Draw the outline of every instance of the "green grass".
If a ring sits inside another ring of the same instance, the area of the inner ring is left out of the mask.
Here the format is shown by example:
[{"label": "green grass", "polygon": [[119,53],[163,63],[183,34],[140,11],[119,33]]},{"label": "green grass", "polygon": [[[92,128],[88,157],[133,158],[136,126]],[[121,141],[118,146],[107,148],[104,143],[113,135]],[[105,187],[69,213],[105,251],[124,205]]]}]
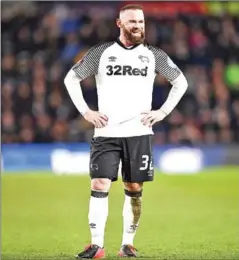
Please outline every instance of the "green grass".
[{"label": "green grass", "polygon": [[[154,182],[145,184],[143,195],[143,213],[135,240],[135,246],[139,249],[139,258],[167,259],[239,259],[239,168],[232,167],[230,168],[219,168],[205,171],[197,175],[172,176],[157,174]],[[45,173],[46,174],[7,174],[2,176],[2,258],[11,260],[18,259],[50,259],[67,260],[74,259],[74,254],[80,251],[90,240],[90,236],[87,217],[88,213],[89,189],[89,176],[57,176]],[[121,243],[122,231],[122,208],[124,197],[121,181],[114,183],[110,192],[109,209],[109,215],[106,229],[105,244],[108,259],[115,259]]]}]

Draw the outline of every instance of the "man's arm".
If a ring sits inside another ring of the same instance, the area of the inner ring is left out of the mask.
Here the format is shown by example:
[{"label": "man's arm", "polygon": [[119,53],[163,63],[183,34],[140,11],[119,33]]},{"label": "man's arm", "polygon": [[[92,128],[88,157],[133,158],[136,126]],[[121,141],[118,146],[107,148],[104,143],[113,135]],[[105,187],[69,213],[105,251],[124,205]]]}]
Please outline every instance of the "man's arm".
[{"label": "man's arm", "polygon": [[89,108],[83,97],[80,81],[81,81],[92,75],[96,75],[98,70],[98,65],[95,58],[97,51],[93,46],[79,62],[75,64],[67,74],[64,80],[65,85],[68,92],[72,101],[79,112],[83,115],[89,110]]},{"label": "man's arm", "polygon": [[181,70],[176,66],[166,53],[159,49],[154,47],[150,47],[155,57],[155,73],[163,75],[172,85],[172,87],[166,100],[159,110],[153,111],[146,113],[142,113],[145,115],[141,121],[146,125],[152,126],[155,123],[164,119],[167,115],[171,113],[174,108],[175,108],[183,96],[187,89],[188,85],[187,81]]},{"label": "man's arm", "polygon": [[172,112],[172,111],[177,105],[185,93],[187,89],[188,85],[187,81],[182,72],[175,80],[170,82],[172,85],[172,87],[166,100],[162,106],[161,106],[160,110],[166,114],[167,115]]},{"label": "man's arm", "polygon": [[90,109],[84,99],[80,83],[81,81],[90,76],[98,74],[98,68],[100,56],[100,52],[96,47],[92,47],[88,52],[78,63],[74,65],[70,71],[67,74],[64,80],[64,83],[71,99],[78,111],[83,115],[85,119],[93,124],[97,127],[102,127],[106,125],[107,117],[99,112],[93,111]]},{"label": "man's arm", "polygon": [[67,74],[64,80],[64,83],[71,99],[78,111],[84,116],[89,109],[88,105],[87,104],[84,99],[80,83],[81,79],[80,80],[72,68]]},{"label": "man's arm", "polygon": [[173,62],[166,53],[159,49],[155,49],[155,57],[156,61],[155,68],[157,74],[160,74],[164,76],[172,85],[172,87],[167,98],[165,102],[160,109],[163,112],[167,115],[174,109],[179,102],[186,91],[188,86],[187,80],[186,79],[182,72]]}]

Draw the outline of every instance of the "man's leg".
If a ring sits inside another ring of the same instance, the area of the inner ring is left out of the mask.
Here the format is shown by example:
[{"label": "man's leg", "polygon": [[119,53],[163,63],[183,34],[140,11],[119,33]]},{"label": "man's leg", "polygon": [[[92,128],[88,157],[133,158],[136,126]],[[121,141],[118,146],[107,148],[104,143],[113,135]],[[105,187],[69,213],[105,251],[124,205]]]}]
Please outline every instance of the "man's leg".
[{"label": "man's leg", "polygon": [[90,171],[91,183],[91,195],[89,205],[89,212],[88,217],[91,234],[91,244],[85,248],[86,249],[75,257],[80,258],[104,258],[105,254],[103,247],[104,247],[104,235],[105,227],[108,215],[108,195],[111,184],[112,181],[116,181],[118,176],[118,170],[120,159],[120,148],[118,144],[118,140],[115,138],[106,138],[101,137],[92,139],[91,146]]},{"label": "man's leg", "polygon": [[110,188],[111,182],[111,180],[107,179],[98,178],[96,179],[92,179],[91,182],[91,196],[89,206],[89,212],[88,217],[91,234],[91,243],[100,247],[103,248],[104,242],[104,235],[105,227],[108,215],[108,193]]},{"label": "man's leg", "polygon": [[133,246],[133,242],[139,222],[141,214],[142,198],[142,191],[143,183],[129,183],[125,182],[124,184],[125,190],[125,199],[123,209],[123,231],[122,246],[125,245],[129,245]]},{"label": "man's leg", "polygon": [[89,225],[91,233],[91,244],[86,247],[85,250],[78,254],[75,258],[90,258],[88,259],[97,258],[105,258],[105,252],[103,248],[104,246],[104,237],[105,227],[108,215],[108,195],[111,183],[111,180],[107,178],[96,178],[91,180],[91,195],[89,205],[89,210],[88,217]]},{"label": "man's leg", "polygon": [[138,227],[141,214],[142,200],[142,193],[143,183],[147,181],[153,181],[153,177],[154,173],[153,171],[152,150],[152,140],[151,136],[146,135],[144,136],[130,137],[125,139],[123,142],[123,151],[122,172],[122,176],[124,184],[125,192],[125,200],[123,210],[123,231],[122,246],[120,250],[119,255],[125,257],[136,257],[136,251],[133,245],[134,238]]}]

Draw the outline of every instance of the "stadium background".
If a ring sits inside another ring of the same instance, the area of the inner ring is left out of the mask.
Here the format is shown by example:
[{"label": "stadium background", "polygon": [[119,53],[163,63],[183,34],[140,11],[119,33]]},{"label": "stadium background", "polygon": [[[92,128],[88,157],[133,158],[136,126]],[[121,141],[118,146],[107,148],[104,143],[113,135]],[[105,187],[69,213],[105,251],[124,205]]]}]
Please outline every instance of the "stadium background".
[{"label": "stadium background", "polygon": [[[114,23],[118,10],[125,2],[33,2],[6,2],[1,2],[1,37],[1,129],[2,151],[1,158],[3,215],[2,220],[3,232],[2,241],[4,259],[47,259],[43,257],[68,259],[71,254],[88,239],[87,216],[89,185],[87,176],[89,155],[89,142],[93,133],[92,126],[81,117],[73,105],[64,86],[63,80],[70,67],[81,58],[89,48],[97,43],[116,39],[119,32]],[[145,188],[146,212],[154,211],[155,215],[145,214],[141,231],[145,236],[137,241],[139,246],[144,247],[145,239],[150,248],[143,248],[143,255],[167,259],[200,259],[238,259],[238,232],[239,134],[239,4],[235,2],[141,2],[145,9],[146,19],[146,35],[149,43],[162,48],[184,72],[189,84],[188,92],[175,110],[162,122],[154,127],[154,165],[161,172],[175,175],[156,174],[156,181],[150,189]],[[114,226],[114,233],[121,232],[114,224],[122,214],[115,206],[122,202],[121,185],[115,184],[111,197],[113,203],[108,234],[112,235],[109,240],[113,249],[117,249],[119,238],[111,234],[110,227]],[[158,109],[165,99],[170,89],[164,78],[158,77],[155,83],[153,99],[153,108]],[[83,82],[84,95],[91,108],[97,109],[97,97],[94,79],[90,78]],[[157,222],[154,231],[164,231],[159,240],[153,240],[154,233],[149,224]],[[152,203],[156,195],[160,198],[159,209]],[[184,176],[181,174],[200,173],[200,174]],[[54,176],[52,172],[65,176]],[[51,232],[55,234],[48,238]],[[189,226],[186,232],[185,225]]]}]

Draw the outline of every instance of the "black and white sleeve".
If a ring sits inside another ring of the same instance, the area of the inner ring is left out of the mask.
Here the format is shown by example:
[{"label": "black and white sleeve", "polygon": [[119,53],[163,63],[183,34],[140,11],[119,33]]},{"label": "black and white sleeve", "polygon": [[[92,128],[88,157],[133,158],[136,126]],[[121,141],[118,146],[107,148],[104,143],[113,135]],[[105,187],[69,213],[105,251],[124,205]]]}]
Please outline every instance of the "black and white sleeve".
[{"label": "black and white sleeve", "polygon": [[79,62],[74,65],[72,69],[77,75],[81,80],[83,80],[88,77],[93,75],[97,75],[101,56],[105,49],[107,49],[112,43],[110,42],[108,43],[100,44],[95,46],[91,48]]},{"label": "black and white sleeve", "polygon": [[64,80],[65,85],[71,99],[78,111],[83,115],[90,109],[84,99],[81,88],[80,81],[85,79],[90,76],[99,74],[98,73],[98,69],[100,61],[101,56],[105,49],[110,46],[111,43],[107,43],[103,44],[97,45],[91,48],[83,58],[77,63],[73,66],[67,74]]},{"label": "black and white sleeve", "polygon": [[164,51],[158,48],[151,46],[150,47],[150,48],[154,55],[155,59],[155,72],[156,74],[160,74],[162,75],[170,82],[174,80],[182,73],[180,69],[177,66]]},{"label": "black and white sleeve", "polygon": [[187,89],[188,85],[187,81],[184,75],[181,70],[177,67],[165,52],[157,48],[153,47],[151,47],[151,49],[155,57],[155,73],[163,75],[172,85],[172,87],[166,100],[160,109],[163,112],[167,115],[174,109],[185,93]]}]

